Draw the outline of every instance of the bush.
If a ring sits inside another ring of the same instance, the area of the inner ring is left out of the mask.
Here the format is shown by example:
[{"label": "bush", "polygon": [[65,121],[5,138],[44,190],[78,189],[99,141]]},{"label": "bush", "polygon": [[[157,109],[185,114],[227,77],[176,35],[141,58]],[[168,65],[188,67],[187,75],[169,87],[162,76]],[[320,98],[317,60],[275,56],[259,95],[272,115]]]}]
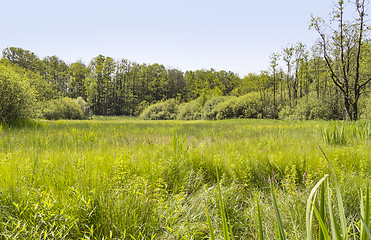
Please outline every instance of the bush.
[{"label": "bush", "polygon": [[30,80],[26,76],[19,73],[13,70],[11,66],[6,66],[0,63],[0,121],[11,121],[22,118],[27,118],[32,116],[35,103],[36,102],[35,97],[33,90],[30,85]]},{"label": "bush", "polygon": [[261,117],[262,111],[263,113],[262,103],[260,100],[259,94],[255,92],[253,92],[240,97],[236,100],[236,101],[234,105],[234,114],[236,118],[257,118]]},{"label": "bush", "polygon": [[294,108],[292,108],[289,106],[285,106],[279,111],[278,115],[279,119],[290,119],[290,116],[292,116],[294,112]]},{"label": "bush", "polygon": [[[134,116],[138,116],[142,113],[151,105],[148,101],[144,100],[140,103],[140,104],[135,107]],[[131,116],[131,113],[130,114]]]},{"label": "bush", "polygon": [[262,103],[260,100],[258,93],[253,92],[240,97],[233,97],[225,101],[218,104],[215,109],[216,113],[216,119],[221,120],[219,119],[236,118],[261,118],[263,110]]},{"label": "bush", "polygon": [[296,106],[292,107],[287,106],[282,109],[279,113],[279,119],[304,120],[313,120],[317,119],[328,120],[336,118],[336,114],[332,108],[330,103],[327,101],[322,99],[318,99],[314,94],[310,94],[309,96],[299,99]]},{"label": "bush", "polygon": [[217,113],[216,106],[220,103],[225,101],[229,99],[231,97],[217,96],[209,99],[204,105],[201,112],[201,118],[205,120],[215,120],[216,118]]},{"label": "bush", "polygon": [[83,114],[83,117],[86,118],[90,116],[89,111],[89,106],[87,102],[81,97],[77,97],[77,99],[75,99],[75,100],[80,107],[81,110]]},{"label": "bush", "polygon": [[[87,106],[86,102],[82,99],[79,100],[66,97],[65,98],[57,99],[48,101],[43,104],[43,110],[42,108],[43,116],[43,117],[49,120],[68,119],[82,119],[84,118],[84,114],[81,106]],[[81,105],[78,104],[80,103]]]},{"label": "bush", "polygon": [[164,102],[157,103],[150,106],[145,110],[143,112],[140,116],[144,119],[147,120],[166,120],[175,119],[177,115],[178,109],[178,107],[175,100],[171,99]]},{"label": "bush", "polygon": [[371,120],[371,96],[369,95],[363,94],[365,95],[362,95],[359,101],[359,109],[360,119],[364,119]]},{"label": "bush", "polygon": [[216,117],[217,120],[226,119],[235,118],[234,110],[234,106],[238,98],[237,97],[233,97],[229,99],[218,104],[216,107],[215,111],[217,112]]},{"label": "bush", "polygon": [[182,120],[197,120],[201,119],[201,115],[200,108],[201,110],[200,100],[198,99],[185,103],[184,103],[179,106],[178,114],[177,115],[177,119]]}]

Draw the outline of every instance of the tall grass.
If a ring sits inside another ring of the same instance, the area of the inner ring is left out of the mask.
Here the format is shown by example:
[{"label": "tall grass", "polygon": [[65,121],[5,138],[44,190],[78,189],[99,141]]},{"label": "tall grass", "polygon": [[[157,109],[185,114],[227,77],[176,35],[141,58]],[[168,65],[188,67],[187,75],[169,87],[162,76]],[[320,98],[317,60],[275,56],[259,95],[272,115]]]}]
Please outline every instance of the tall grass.
[{"label": "tall grass", "polygon": [[[135,119],[114,118],[110,119],[72,121],[36,121],[32,124],[14,125],[2,124],[0,139],[0,238],[54,239],[200,239],[209,237],[209,225],[205,210],[206,203],[216,239],[224,236],[219,204],[223,204],[229,236],[238,239],[258,239],[261,231],[265,238],[272,239],[275,235],[275,216],[271,198],[276,197],[283,228],[288,236],[303,240],[306,235],[305,216],[300,215],[306,208],[306,198],[317,181],[332,171],[323,155],[318,151],[317,143],[323,143],[323,129],[330,129],[333,123],[320,121],[304,122],[265,120],[183,121],[143,121]],[[361,189],[365,184],[371,168],[370,155],[370,139],[365,132],[368,125],[359,123],[354,124],[337,122],[337,129],[343,127],[347,140],[344,144],[325,144],[324,149],[338,178],[339,187],[344,195],[343,203],[350,216],[358,216],[359,207],[352,206],[355,201],[359,202],[357,189]],[[267,185],[267,180],[274,170],[274,197]],[[259,228],[256,210],[258,201],[263,222]],[[218,195],[219,187],[223,194],[222,198]]]}]

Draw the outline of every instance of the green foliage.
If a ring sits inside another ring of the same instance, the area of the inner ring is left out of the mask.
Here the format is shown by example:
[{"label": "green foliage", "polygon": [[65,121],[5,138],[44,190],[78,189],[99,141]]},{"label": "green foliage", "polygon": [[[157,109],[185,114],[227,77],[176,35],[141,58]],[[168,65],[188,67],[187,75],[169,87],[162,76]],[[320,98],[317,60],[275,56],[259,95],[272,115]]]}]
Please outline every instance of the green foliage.
[{"label": "green foliage", "polygon": [[80,107],[83,114],[84,119],[85,118],[89,117],[90,113],[89,115],[89,106],[87,102],[81,97],[77,97],[75,100]]},{"label": "green foliage", "polygon": [[201,110],[200,98],[195,100],[194,100],[187,103],[183,103],[179,106],[178,111],[178,113],[176,119],[183,120],[199,120],[201,119],[201,115],[200,108]]},{"label": "green foliage", "polygon": [[347,140],[344,127],[339,127],[335,124],[333,124],[333,125],[327,128],[323,129],[322,136],[323,136],[323,140],[325,144],[346,144]]},{"label": "green foliage", "polygon": [[146,110],[151,105],[148,101],[144,100],[136,107],[134,114],[134,116],[138,116]]},{"label": "green foliage", "polygon": [[205,120],[216,120],[217,110],[216,111],[216,106],[220,103],[229,99],[231,97],[219,96],[214,96],[207,100],[204,105],[201,112],[201,118]]},{"label": "green foliage", "polygon": [[216,119],[221,119],[242,118],[261,118],[263,109],[260,100],[259,102],[259,97],[258,93],[253,92],[240,97],[232,97],[229,99],[220,103],[216,107]]},{"label": "green foliage", "polygon": [[296,106],[292,107],[287,106],[283,107],[279,113],[279,119],[304,120],[313,120],[320,119],[325,120],[336,119],[336,114],[327,100],[319,99],[313,94],[299,99]]},{"label": "green foliage", "polygon": [[5,48],[2,52],[3,58],[8,60],[14,64],[15,64],[27,70],[30,70],[35,72],[40,69],[41,62],[40,61],[39,57],[34,53],[28,50],[25,50],[21,48],[17,47],[7,47],[9,48]]},{"label": "green foliage", "polygon": [[230,119],[235,117],[234,112],[234,106],[237,100],[237,97],[231,97],[231,98],[225,101],[219,103],[216,107],[216,113],[217,111],[216,118],[217,120],[226,119]]},{"label": "green foliage", "polygon": [[364,119],[371,120],[371,96],[369,95],[364,94],[360,99],[359,103],[360,111],[360,119]]},{"label": "green foliage", "polygon": [[226,95],[230,94],[235,87],[236,87],[239,82],[239,77],[235,73],[231,72],[221,71],[217,71],[214,69],[206,70],[205,68],[200,70],[192,71],[186,71],[185,75],[184,77],[187,85],[188,95],[188,100],[193,100],[201,96],[202,94],[218,96],[219,95]]},{"label": "green foliage", "polygon": [[[321,119],[347,119],[344,102],[339,91],[332,81],[328,69],[318,46],[314,46],[312,57],[308,52],[305,45],[299,42],[295,45],[288,45],[281,54],[285,64],[285,70],[280,69],[277,65],[278,54],[272,54],[270,71],[262,71],[258,74],[249,74],[242,78],[230,71],[202,70],[182,72],[176,69],[168,69],[160,64],[140,64],[126,59],[116,60],[107,56],[100,55],[92,59],[88,65],[80,61],[69,64],[55,56],[47,56],[40,60],[35,53],[21,48],[4,48],[1,64],[8,66],[21,75],[27,76],[33,89],[38,104],[49,100],[67,96],[72,98],[81,97],[87,100],[92,113],[98,115],[111,116],[116,115],[137,116],[145,110],[149,105],[175,98],[177,102],[189,102],[180,107],[181,113],[178,119],[200,119],[259,118],[304,120]],[[366,93],[360,96],[358,111],[363,119],[367,119],[371,116],[370,103]],[[361,72],[368,72],[367,63],[370,59],[371,45],[366,43],[361,46],[364,51]],[[33,115],[37,117],[41,115],[37,106]],[[170,118],[162,113],[156,118],[163,119]],[[194,99],[198,99],[200,108],[195,105]],[[238,96],[233,101],[231,96]],[[206,104],[209,99],[214,100]],[[228,104],[223,100],[229,100]],[[365,89],[370,87],[366,84]]]},{"label": "green foliage", "polygon": [[150,106],[140,115],[143,119],[148,120],[166,120],[175,119],[177,115],[178,111],[178,106],[176,103],[175,99],[171,99],[164,102],[157,103]]},{"label": "green foliage", "polygon": [[20,118],[27,118],[32,116],[35,103],[35,97],[33,89],[31,86],[30,79],[25,75],[16,72],[10,65],[6,65],[0,64],[0,121],[11,121]]},{"label": "green foliage", "polygon": [[43,117],[49,120],[68,119],[82,119],[87,115],[88,117],[87,107],[87,103],[81,98],[76,99],[76,100],[66,97],[62,98],[48,101],[43,104],[42,109]]},{"label": "green foliage", "polygon": [[262,106],[262,102],[259,99],[259,94],[255,92],[244,95],[238,98],[234,105],[234,114],[236,118],[261,118],[261,115],[263,110]]}]

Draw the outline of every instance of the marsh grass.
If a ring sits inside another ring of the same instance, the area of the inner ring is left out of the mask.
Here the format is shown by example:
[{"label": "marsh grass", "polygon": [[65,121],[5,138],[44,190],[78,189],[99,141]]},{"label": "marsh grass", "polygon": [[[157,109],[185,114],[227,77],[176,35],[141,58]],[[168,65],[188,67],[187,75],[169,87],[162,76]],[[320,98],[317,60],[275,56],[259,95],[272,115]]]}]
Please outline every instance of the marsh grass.
[{"label": "marsh grass", "polygon": [[[305,212],[306,197],[316,182],[331,171],[323,155],[318,151],[317,143],[323,143],[323,129],[330,129],[333,122],[311,121],[307,122],[264,120],[186,121],[143,121],[139,119],[106,118],[91,120],[67,121],[37,121],[13,125],[1,124],[0,147],[0,238],[12,239],[201,239],[209,237],[209,227],[205,209],[206,204],[216,238],[223,237],[220,212],[220,203],[222,198],[229,233],[235,239],[259,239],[259,225],[256,213],[257,201],[264,221],[261,226],[266,238],[273,239],[275,235],[275,216],[271,192],[266,180],[274,173],[275,194],[283,228],[289,236],[299,239],[306,237],[305,218],[300,213]],[[327,144],[323,146],[337,176],[341,190],[344,195],[344,207],[352,216],[359,207],[351,206],[357,198],[358,191],[365,183],[371,170],[369,127],[368,123],[346,123],[336,122],[338,129],[342,127],[347,140],[345,144]],[[219,187],[223,195],[221,199],[218,195]]]}]

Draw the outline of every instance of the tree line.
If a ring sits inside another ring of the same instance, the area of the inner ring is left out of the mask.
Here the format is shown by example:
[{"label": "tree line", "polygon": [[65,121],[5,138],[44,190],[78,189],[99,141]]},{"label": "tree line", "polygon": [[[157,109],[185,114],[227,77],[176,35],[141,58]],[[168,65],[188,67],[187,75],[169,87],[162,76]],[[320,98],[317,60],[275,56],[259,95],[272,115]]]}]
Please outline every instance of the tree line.
[{"label": "tree line", "polygon": [[8,62],[27,71],[37,82],[33,82],[38,101],[46,101],[63,97],[75,98],[80,97],[90,103],[93,114],[102,115],[137,115],[148,105],[167,99],[175,98],[181,101],[187,101],[198,96],[202,93],[215,91],[219,94],[229,94],[234,88],[239,79],[238,75],[230,71],[200,70],[183,72],[174,68],[166,68],[160,64],[141,64],[125,59],[115,60],[111,57],[100,55],[92,59],[88,65],[80,61],[69,64],[55,56],[50,56],[40,59],[34,52],[20,48],[10,47],[3,50],[1,64]]},{"label": "tree line", "polygon": [[[183,72],[174,68],[167,68],[160,64],[141,64],[125,59],[116,60],[108,56],[98,55],[87,64],[79,61],[70,64],[55,56],[47,56],[41,59],[31,51],[15,47],[5,48],[2,52],[1,65],[22,73],[29,81],[37,103],[41,103],[62,98],[81,98],[86,101],[92,114],[101,115],[123,115],[136,116],[151,105],[173,99],[177,105],[198,99],[205,104],[205,99],[219,96],[240,97],[255,92],[261,107],[258,117],[275,119],[280,118],[303,119],[319,118],[326,119],[344,119],[355,120],[368,115],[370,102],[368,96],[371,78],[371,45],[367,36],[365,1],[355,1],[354,6],[357,17],[352,21],[344,21],[345,4],[340,0],[334,7],[332,21],[336,26],[327,31],[327,23],[320,18],[312,17],[311,27],[319,33],[318,41],[310,48],[301,42],[289,44],[276,53],[271,54],[267,70],[241,77],[236,73],[229,71],[210,69]],[[317,112],[308,115],[308,110]]]}]

